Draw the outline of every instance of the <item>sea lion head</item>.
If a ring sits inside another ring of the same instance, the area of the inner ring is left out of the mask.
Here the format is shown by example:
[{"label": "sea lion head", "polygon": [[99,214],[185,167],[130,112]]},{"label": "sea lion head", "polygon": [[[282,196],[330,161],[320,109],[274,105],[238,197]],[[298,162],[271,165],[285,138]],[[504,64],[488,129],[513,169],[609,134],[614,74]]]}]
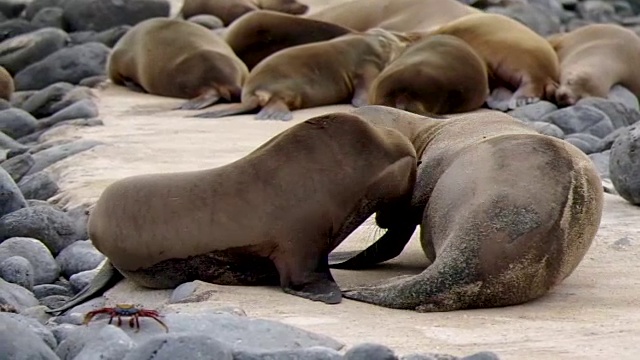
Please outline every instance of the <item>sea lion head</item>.
[{"label": "sea lion head", "polygon": [[555,97],[556,103],[560,106],[571,106],[584,97],[588,97],[592,93],[589,78],[578,72],[573,73],[563,74],[563,78],[561,81],[560,85],[555,92]]}]

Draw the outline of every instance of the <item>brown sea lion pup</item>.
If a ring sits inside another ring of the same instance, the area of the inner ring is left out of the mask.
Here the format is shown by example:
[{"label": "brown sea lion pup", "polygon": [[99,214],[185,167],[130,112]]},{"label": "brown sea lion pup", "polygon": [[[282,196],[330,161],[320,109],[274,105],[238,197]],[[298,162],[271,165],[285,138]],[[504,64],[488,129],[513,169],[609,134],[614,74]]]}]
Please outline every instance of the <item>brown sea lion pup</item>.
[{"label": "brown sea lion pup", "polygon": [[186,19],[196,15],[205,14],[213,15],[221,19],[225,26],[229,26],[237,19],[246,13],[261,9],[271,10],[296,15],[300,15],[305,14],[308,10],[308,6],[293,0],[184,0],[182,7],[179,14]]},{"label": "brown sea lion pup", "polygon": [[[391,224],[383,237],[361,254],[333,267],[361,268],[398,256],[419,223],[421,245],[431,265],[418,275],[389,279],[378,285],[352,288],[342,292],[344,297],[385,307],[429,312],[516,305],[541,297],[573,272],[589,249],[599,227],[604,203],[602,184],[597,171],[589,158],[576,147],[560,139],[540,134],[507,114],[496,111],[474,112],[446,119],[434,119],[387,107],[365,106],[352,112],[373,124],[398,130],[411,140],[421,161],[410,207],[402,211],[407,216],[404,224]],[[344,259],[343,253],[331,256]]]},{"label": "brown sea lion pup", "polygon": [[331,275],[327,262],[327,255],[374,212],[396,214],[395,208],[405,208],[410,200],[415,179],[416,157],[412,144],[396,130],[371,125],[355,115],[342,113],[318,116],[293,126],[277,135],[243,158],[223,166],[207,170],[134,176],[117,181],[104,190],[90,216],[88,224],[89,237],[96,248],[110,260],[92,285],[64,309],[86,300],[111,281],[116,270],[135,283],[148,288],[173,288],[185,282],[197,280],[224,285],[280,285],[286,293],[330,304],[341,302],[341,292]]},{"label": "brown sea lion pup", "polygon": [[457,0],[353,0],[340,3],[306,15],[306,18],[332,23],[359,31],[364,31],[374,28],[382,28],[387,30],[401,32],[430,30],[438,26],[467,15],[482,12],[470,6],[463,4]]},{"label": "brown sea lion pup", "polygon": [[240,59],[251,69],[266,57],[283,49],[299,45],[329,40],[353,32],[350,29],[337,25],[320,21],[308,19],[298,16],[265,10],[258,10],[244,15],[236,20],[226,30],[224,38]]},{"label": "brown sea lion pup", "polygon": [[364,33],[347,34],[330,40],[291,47],[270,55],[253,68],[242,90],[241,103],[216,105],[209,111],[193,117],[212,118],[245,113],[261,108],[255,118],[261,120],[269,119],[278,120],[292,120],[292,110],[344,103],[350,101],[355,107],[367,104],[370,85],[387,64],[400,54],[406,44],[390,32],[380,29],[372,29]]},{"label": "brown sea lion pup", "polygon": [[573,105],[583,97],[594,97],[607,98],[609,92],[614,85],[622,85],[634,93],[636,97],[640,97],[640,50],[640,38],[632,31],[619,25],[611,24],[591,24],[579,28],[567,33],[556,34],[546,38],[557,52],[560,63],[560,85],[556,93],[555,99],[559,106],[568,106]]},{"label": "brown sea lion pup", "polygon": [[162,96],[191,99],[178,107],[182,109],[201,109],[215,103],[222,98],[228,101],[237,101],[240,97],[242,85],[248,75],[247,68],[223,39],[202,26],[188,21],[163,18],[152,18],[139,23],[132,28],[117,42],[109,56],[107,63],[107,74],[114,84],[140,88],[148,93]]},{"label": "brown sea lion pup", "polygon": [[11,74],[2,66],[0,66],[0,98],[10,102],[12,94],[15,92],[15,86],[13,78]]},{"label": "brown sea lion pup", "polygon": [[[424,37],[430,34],[446,34],[456,36],[468,43],[487,64],[490,78],[490,85],[493,91],[486,103],[492,108],[502,110],[512,109],[544,99],[552,100],[559,80],[559,65],[557,55],[549,43],[545,39],[523,24],[504,15],[487,13],[479,13],[466,16],[450,22],[433,31],[422,33]],[[408,36],[415,36],[418,34],[408,34]],[[508,94],[507,98],[503,97]]]},{"label": "brown sea lion pup", "polygon": [[369,96],[369,104],[390,106],[418,114],[450,114],[471,111],[482,107],[489,93],[488,77],[485,63],[465,41],[450,35],[435,35],[412,45],[382,71],[372,84]]}]

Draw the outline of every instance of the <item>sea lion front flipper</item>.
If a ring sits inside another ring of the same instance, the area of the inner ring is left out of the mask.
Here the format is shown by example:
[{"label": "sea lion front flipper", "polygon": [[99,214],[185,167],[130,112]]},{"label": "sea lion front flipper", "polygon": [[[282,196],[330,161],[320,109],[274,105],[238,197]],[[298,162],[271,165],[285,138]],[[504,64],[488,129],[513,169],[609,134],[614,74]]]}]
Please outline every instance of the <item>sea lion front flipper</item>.
[{"label": "sea lion front flipper", "polygon": [[288,121],[293,118],[293,114],[288,107],[282,100],[272,97],[269,101],[255,117],[256,120],[275,120]]},{"label": "sea lion front flipper", "polygon": [[255,109],[259,106],[258,98],[252,98],[251,100],[244,102],[239,103],[223,104],[216,105],[212,107],[212,111],[210,111],[191,116],[197,118],[217,118],[221,117],[234,115],[247,113]]},{"label": "sea lion front flipper", "polygon": [[202,94],[185,102],[175,109],[173,110],[199,110],[215,104],[221,97],[217,90],[211,89]]},{"label": "sea lion front flipper", "polygon": [[415,230],[416,225],[403,227],[391,228],[379,239],[363,251],[350,251],[331,253],[329,255],[329,267],[341,269],[363,269],[397,257],[408,243]]},{"label": "sea lion front flipper", "polygon": [[143,93],[147,93],[147,92],[142,86],[135,82],[131,80],[127,79],[124,79],[122,80],[125,87],[132,91],[137,92]]},{"label": "sea lion front flipper", "polygon": [[292,248],[280,248],[277,253],[272,254],[274,264],[276,267],[280,276],[280,282],[283,292],[310,300],[315,301],[319,301],[328,304],[339,304],[342,300],[342,292],[333,278],[328,265],[327,256],[318,253],[319,248],[312,245],[297,244]]},{"label": "sea lion front flipper", "polygon": [[497,87],[492,90],[490,95],[486,98],[486,103],[489,108],[494,110],[507,111],[509,108],[509,104],[511,99],[514,95],[512,91],[504,87]]},{"label": "sea lion front flipper", "polygon": [[372,84],[376,77],[380,74],[380,70],[376,66],[372,64],[365,64],[361,69],[357,79],[355,79],[354,92],[351,103],[355,107],[359,107],[369,105],[368,94]]},{"label": "sea lion front flipper", "polygon": [[88,285],[67,302],[63,305],[55,309],[46,310],[45,312],[58,315],[61,313],[93,298],[101,295],[107,290],[116,285],[119,281],[123,279],[124,277],[107,259],[89,285]]}]

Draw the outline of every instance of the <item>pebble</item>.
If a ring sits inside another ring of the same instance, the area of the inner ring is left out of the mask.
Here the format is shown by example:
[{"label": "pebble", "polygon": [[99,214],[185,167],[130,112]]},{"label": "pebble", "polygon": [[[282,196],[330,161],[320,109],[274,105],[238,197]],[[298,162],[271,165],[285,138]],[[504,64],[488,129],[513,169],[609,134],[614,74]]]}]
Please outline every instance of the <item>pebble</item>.
[{"label": "pebble", "polygon": [[0,166],[0,223],[3,217],[26,207],[27,205],[26,201],[23,195],[20,191],[17,185],[10,175],[4,168]]},{"label": "pebble", "polygon": [[[31,329],[7,315],[7,313],[0,313],[0,353],[5,359],[20,360],[34,359],[43,360],[59,360],[54,351]],[[0,284],[0,295],[2,290]]]},{"label": "pebble", "polygon": [[30,291],[18,285],[10,283],[0,278],[0,304],[7,304],[20,311],[40,304]]},{"label": "pebble", "polygon": [[78,327],[78,325],[66,324],[59,324],[59,325],[52,326],[51,331],[55,338],[59,345],[61,343],[66,339],[67,339],[70,334]]},{"label": "pebble", "polygon": [[46,200],[58,193],[59,189],[58,185],[49,173],[41,171],[34,174],[29,175],[22,179],[18,184],[19,188],[25,197],[27,199]]},{"label": "pebble", "polygon": [[64,29],[66,24],[64,17],[64,13],[61,7],[45,7],[40,10],[33,18],[31,21],[32,26],[39,28],[45,28],[50,27]]},{"label": "pebble", "polygon": [[14,108],[0,111],[0,130],[12,138],[16,139],[30,134],[36,130],[37,124],[36,118],[30,113],[20,109]]},{"label": "pebble", "polygon": [[355,346],[351,348],[345,353],[344,358],[346,360],[397,360],[398,358],[392,350],[385,346],[380,344],[370,343],[363,343]]},{"label": "pebble", "polygon": [[13,37],[0,43],[0,65],[14,75],[15,82],[15,74],[20,72],[27,67],[40,61],[59,50],[64,48],[69,40],[69,36],[65,31],[54,28],[45,28]]},{"label": "pebble", "polygon": [[222,360],[235,360],[230,346],[207,335],[168,334],[160,335],[147,341],[127,354],[123,360],[169,360],[178,359],[185,354],[189,354],[189,360],[207,360],[211,359]]},{"label": "pebble", "polygon": [[31,318],[37,321],[41,324],[45,325],[53,316],[45,312],[49,309],[47,307],[42,305],[37,305],[39,306],[34,306],[23,310],[19,314]]},{"label": "pebble", "polygon": [[559,127],[566,135],[577,133],[587,133],[602,138],[614,131],[614,127],[609,117],[603,112],[591,106],[581,105],[576,105],[557,110],[542,117],[540,121],[552,123]]},{"label": "pebble", "polygon": [[[254,352],[238,351],[234,353],[234,360],[299,360],[338,360],[347,359],[334,349],[317,346],[313,347],[292,350],[270,351]],[[378,358],[371,358],[374,360]]]},{"label": "pebble", "polygon": [[82,99],[62,109],[54,114],[50,117],[38,120],[38,128],[40,129],[50,127],[63,121],[67,120],[80,119],[93,118],[98,116],[98,109],[92,99]]},{"label": "pebble", "polygon": [[35,92],[21,103],[14,105],[28,112],[38,119],[52,115],[61,109],[55,108],[59,102],[64,100],[68,94],[75,89],[73,85],[67,82],[57,82],[41,89]]},{"label": "pebble", "polygon": [[0,42],[14,37],[32,32],[38,29],[39,27],[23,19],[12,19],[0,22]]},{"label": "pebble", "polygon": [[32,290],[34,285],[34,271],[33,267],[29,261],[23,257],[19,256],[13,256],[1,262],[0,263],[0,277],[6,281],[23,287],[28,290]]},{"label": "pebble", "polygon": [[18,183],[24,176],[28,172],[35,162],[33,158],[29,153],[25,152],[25,153],[17,155],[8,159],[0,163],[1,167],[10,174],[11,178]]},{"label": "pebble", "polygon": [[[72,358],[67,358],[70,360],[91,360],[95,359],[108,360],[120,360],[131,354],[136,345],[126,333],[118,327],[111,325],[103,327],[98,333],[97,336],[88,341],[77,355]],[[187,351],[181,353],[177,353],[173,359],[177,359],[186,354],[194,354]],[[215,353],[204,353],[210,359],[218,359]],[[155,359],[159,360],[163,356],[160,354],[156,354],[148,359]]]},{"label": "pebble", "polygon": [[133,1],[111,0],[66,0],[63,4],[64,13],[71,31],[82,31],[87,30],[100,31],[109,29],[119,25],[134,25],[146,19],[157,17],[168,17],[170,13],[170,3],[166,0],[137,0]]},{"label": "pebble", "polygon": [[82,271],[70,276],[69,280],[73,291],[76,293],[88,286],[93,279],[97,274],[99,270],[98,268],[90,270]]},{"label": "pebble", "polygon": [[2,131],[0,129],[0,149],[11,150],[16,150],[23,151],[27,149],[29,148],[19,143],[9,136]]},{"label": "pebble", "polygon": [[18,256],[27,259],[33,268],[33,277],[34,285],[50,284],[56,281],[60,274],[60,268],[51,253],[43,243],[33,238],[15,237],[0,243],[0,263],[12,257]]},{"label": "pebble", "polygon": [[632,125],[619,135],[614,142],[610,151],[610,176],[615,189],[622,198],[635,205],[640,205],[640,127],[636,125]]},{"label": "pebble", "polygon": [[72,291],[68,288],[63,286],[52,284],[42,284],[34,286],[33,291],[34,296],[39,299],[50,296],[55,295],[60,295],[70,297],[74,295]]},{"label": "pebble", "polygon": [[62,273],[66,278],[70,278],[71,276],[84,271],[95,270],[106,257],[96,249],[92,244],[90,240],[85,240],[83,241],[78,241],[70,245],[60,252],[56,259],[62,271]]}]

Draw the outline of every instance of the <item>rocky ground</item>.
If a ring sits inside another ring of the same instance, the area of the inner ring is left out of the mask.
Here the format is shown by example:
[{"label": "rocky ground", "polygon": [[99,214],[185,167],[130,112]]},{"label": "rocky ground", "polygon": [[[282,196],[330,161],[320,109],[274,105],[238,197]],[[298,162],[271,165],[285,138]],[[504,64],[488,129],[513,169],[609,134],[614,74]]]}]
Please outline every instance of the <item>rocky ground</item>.
[{"label": "rocky ground", "polygon": [[[254,122],[249,115],[214,121],[183,117],[190,112],[168,111],[181,100],[131,93],[121,88],[91,89],[100,82],[109,49],[130,26],[147,17],[174,15],[177,3],[160,0],[138,0],[118,8],[117,1],[64,0],[0,1],[0,63],[14,75],[17,91],[11,102],[0,101],[0,317],[0,354],[9,359],[177,359],[181,358],[250,359],[485,359],[600,358],[606,354],[619,359],[636,358],[639,282],[636,278],[638,208],[629,203],[640,204],[640,169],[635,148],[640,144],[638,100],[626,88],[614,87],[609,99],[585,99],[571,107],[560,109],[544,101],[510,113],[545,134],[565,139],[589,154],[601,173],[607,193],[605,215],[596,243],[575,273],[545,299],[518,307],[439,314],[419,314],[382,309],[350,301],[331,308],[283,294],[276,289],[219,287],[201,283],[187,283],[172,292],[142,290],[124,281],[104,297],[55,318],[43,312],[68,300],[91,280],[104,258],[91,244],[86,233],[87,210],[109,183],[125,176],[158,171],[181,171],[222,165],[243,156],[271,136],[310,116],[348,107],[340,106],[297,111],[292,122]],[[487,10],[510,15],[544,35],[594,22],[617,22],[635,29],[640,2],[531,0],[507,6],[487,6]],[[80,326],[83,312],[117,302],[138,302],[149,308],[160,308],[171,331],[167,334],[152,319],[143,319],[141,332],[116,327],[98,319],[88,327]],[[362,272],[334,271],[339,285],[346,286],[418,270],[425,265],[418,248],[377,270]],[[363,226],[343,247],[362,248],[372,239],[371,226]]]}]

